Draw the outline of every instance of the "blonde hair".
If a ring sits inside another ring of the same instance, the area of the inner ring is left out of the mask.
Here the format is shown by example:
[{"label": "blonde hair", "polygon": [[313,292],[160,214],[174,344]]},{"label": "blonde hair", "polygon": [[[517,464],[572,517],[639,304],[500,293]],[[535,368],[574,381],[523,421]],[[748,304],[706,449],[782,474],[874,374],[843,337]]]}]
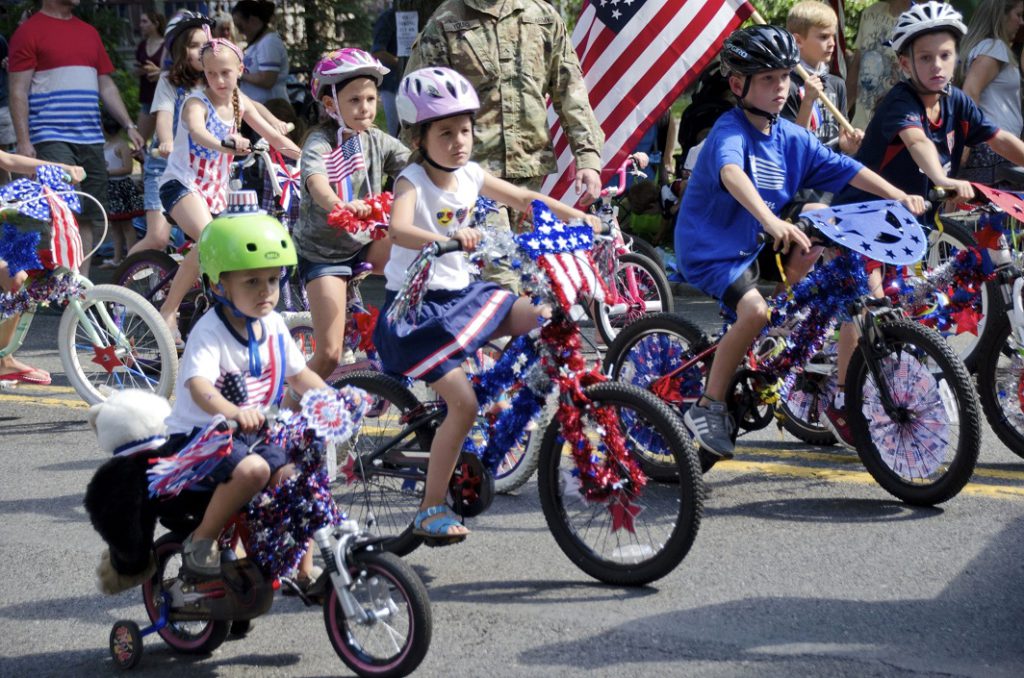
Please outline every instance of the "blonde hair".
[{"label": "blonde hair", "polygon": [[1024,0],[983,0],[977,7],[973,14],[968,27],[968,32],[962,41],[959,49],[960,59],[958,60],[955,81],[961,85],[966,75],[967,66],[966,62],[972,50],[985,39],[993,39],[1003,42],[1009,51],[1010,46],[1007,42],[1015,36],[1006,36],[1002,34],[1004,22],[1007,15]]},{"label": "blonde hair", "polygon": [[818,0],[805,0],[793,6],[788,13],[786,21],[786,27],[789,32],[805,37],[811,28],[834,29],[838,27],[838,19],[836,14],[830,6]]}]

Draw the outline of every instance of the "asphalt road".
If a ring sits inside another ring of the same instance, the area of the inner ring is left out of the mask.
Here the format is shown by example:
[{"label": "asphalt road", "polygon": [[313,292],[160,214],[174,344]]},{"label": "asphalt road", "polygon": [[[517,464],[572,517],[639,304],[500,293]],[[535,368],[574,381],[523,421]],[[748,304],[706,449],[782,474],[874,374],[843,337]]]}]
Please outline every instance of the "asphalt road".
[{"label": "asphalt road", "polygon": [[[900,505],[874,483],[851,452],[806,446],[772,428],[742,438],[736,460],[719,465],[706,477],[708,496],[702,528],[690,555],[674,573],[651,586],[633,591],[597,584],[570,564],[548,533],[532,481],[514,496],[499,497],[490,511],[469,523],[474,534],[461,546],[419,550],[407,558],[428,586],[434,619],[433,642],[419,676],[655,675],[720,676],[1024,676],[1024,539],[1024,462],[999,443],[987,428],[977,475],[961,495],[939,508],[923,509]],[[41,316],[21,356],[56,373],[54,386],[0,393],[0,676],[93,676],[114,673],[106,645],[111,623],[122,618],[146,621],[138,590],[107,598],[96,591],[93,572],[102,546],[80,506],[85,485],[103,458],[85,422],[85,410],[63,378],[54,345],[57,316]],[[320,609],[305,609],[295,599],[279,598],[246,639],[228,641],[211,656],[197,659],[175,655],[157,638],[148,636],[140,676],[322,676],[348,673],[328,643]],[[709,328],[716,324],[712,304],[686,296],[677,300]]]}]

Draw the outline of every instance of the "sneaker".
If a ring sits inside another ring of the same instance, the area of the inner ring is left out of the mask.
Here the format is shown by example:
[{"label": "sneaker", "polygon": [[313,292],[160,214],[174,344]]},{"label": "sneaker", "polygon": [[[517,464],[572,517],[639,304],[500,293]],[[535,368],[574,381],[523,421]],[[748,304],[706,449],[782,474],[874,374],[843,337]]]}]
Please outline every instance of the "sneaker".
[{"label": "sneaker", "polygon": [[193,574],[202,577],[218,577],[221,572],[219,547],[214,539],[193,539],[194,535],[190,535],[182,544],[183,558],[183,568]]},{"label": "sneaker", "polygon": [[846,414],[845,407],[841,408],[836,407],[834,404],[830,404],[825,411],[825,423],[841,444],[851,449],[856,449],[852,434]]},{"label": "sneaker", "polygon": [[734,443],[731,437],[733,423],[724,402],[709,402],[707,406],[702,406],[695,404],[688,409],[684,416],[684,422],[687,428],[701,446],[722,459],[731,459],[734,455]]}]

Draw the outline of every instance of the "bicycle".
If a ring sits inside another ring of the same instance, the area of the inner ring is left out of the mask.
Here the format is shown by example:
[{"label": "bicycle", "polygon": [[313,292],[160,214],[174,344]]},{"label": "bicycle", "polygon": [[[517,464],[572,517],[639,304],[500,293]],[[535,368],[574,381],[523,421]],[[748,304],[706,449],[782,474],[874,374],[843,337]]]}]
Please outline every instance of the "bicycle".
[{"label": "bicycle", "polygon": [[[954,497],[970,479],[980,450],[979,404],[967,371],[938,334],[908,318],[888,300],[869,297],[862,259],[843,246],[833,259],[816,267],[805,279],[771,301],[771,321],[754,344],[728,390],[727,403],[738,428],[753,432],[773,421],[772,411],[780,398],[784,400],[796,381],[816,368],[811,361],[834,331],[839,316],[850,315],[859,333],[858,347],[851,359],[846,378],[846,409],[860,459],[879,486],[906,503],[932,506]],[[605,373],[650,390],[682,412],[699,399],[717,343],[680,315],[661,314],[642,319],[624,329],[604,358]],[[812,212],[796,222],[813,239],[834,238],[836,227],[818,221]],[[894,217],[909,233],[917,223],[911,214],[889,202],[866,203]],[[714,464],[711,455],[702,454],[702,468],[706,471]]]},{"label": "bicycle", "polygon": [[[105,400],[109,391],[130,388],[149,390],[165,397],[171,397],[177,372],[177,358],[172,337],[155,309],[139,295],[115,285],[95,285],[83,275],[49,261],[41,263],[34,252],[39,239],[36,233],[20,234],[12,227],[5,227],[3,240],[9,263],[19,260],[26,263],[15,266],[19,270],[33,269],[25,286],[17,292],[0,294],[0,319],[17,313],[21,314],[10,342],[0,349],[0,357],[8,356],[21,348],[39,307],[64,305],[57,334],[57,348],[65,374],[77,394],[90,405]],[[90,196],[70,189],[59,170],[45,167],[38,172],[39,182],[21,179],[10,185],[26,198],[0,201],[6,220],[18,220],[30,227],[40,220],[51,221],[52,209],[66,209],[65,197]],[[64,227],[77,231],[77,223],[70,217]],[[104,237],[106,232],[106,216],[104,212]]]},{"label": "bicycle", "polygon": [[[341,660],[359,676],[403,676],[415,671],[427,653],[432,635],[432,620],[428,593],[416,572],[395,555],[380,551],[378,540],[339,512],[330,498],[324,466],[324,439],[351,433],[366,406],[360,393],[322,391],[304,395],[302,413],[271,416],[265,435],[285,446],[299,473],[285,483],[256,497],[221,533],[221,577],[198,582],[182,572],[182,541],[198,524],[210,494],[170,496],[162,472],[175,473],[157,463],[149,477],[150,488],[166,497],[157,504],[160,522],[170,530],[152,545],[157,572],[140,587],[150,625],[142,629],[134,621],[122,619],[114,623],[109,638],[109,650],[117,668],[130,669],[140,663],[144,637],[156,632],[176,653],[209,654],[229,636],[247,634],[252,620],[270,610],[276,590],[283,585],[297,595],[307,607],[321,605],[328,638]],[[306,592],[284,574],[297,563],[311,535],[325,564],[322,574]],[[230,427],[220,418],[206,430],[230,441]],[[281,515],[299,516],[312,527],[280,526]],[[247,556],[240,559],[234,554],[238,544],[244,544]]]},{"label": "bicycle", "polygon": [[[550,301],[554,314],[535,336],[519,337],[507,346],[493,368],[473,377],[484,423],[467,441],[449,487],[449,501],[466,518],[484,512],[493,498],[491,471],[525,435],[540,436],[538,484],[543,512],[557,544],[573,563],[597,580],[618,585],[643,585],[666,575],[686,556],[698,532],[703,504],[703,487],[695,453],[678,418],[664,404],[639,388],[606,380],[596,369],[588,370],[580,350],[580,332],[569,314],[578,293],[595,293],[599,283],[581,250],[590,247],[589,228],[569,229],[555,222],[541,202],[532,206],[538,229],[551,227],[569,243],[559,256],[566,265],[581,262],[580,274],[590,280],[579,289],[563,288],[546,267],[543,238],[492,231],[477,251],[481,257],[517,253],[514,269],[521,271],[526,288],[535,299]],[[345,466],[332,490],[337,501],[354,515],[365,516],[391,552],[407,554],[424,541],[412,533],[412,520],[420,503],[433,433],[445,414],[444,401],[421,402],[402,381],[377,371],[349,373],[337,383],[365,389],[373,403],[359,434],[349,441]],[[417,290],[422,290],[433,258],[455,250],[457,241],[425,247],[399,295],[414,310]],[[547,405],[549,421],[531,435],[525,428]],[[507,406],[494,411],[491,405],[506,394],[512,394]],[[403,305],[396,302],[388,313],[404,317]]]}]

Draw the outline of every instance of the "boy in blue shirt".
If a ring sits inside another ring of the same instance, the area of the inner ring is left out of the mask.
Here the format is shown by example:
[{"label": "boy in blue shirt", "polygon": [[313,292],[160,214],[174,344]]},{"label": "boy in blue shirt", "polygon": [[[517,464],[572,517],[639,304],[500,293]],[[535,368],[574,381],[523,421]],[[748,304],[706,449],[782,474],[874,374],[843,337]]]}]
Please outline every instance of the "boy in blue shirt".
[{"label": "boy in blue shirt", "polygon": [[[917,214],[924,210],[923,198],[907,195],[856,161],[825,148],[810,132],[778,117],[789,93],[790,71],[801,58],[792,34],[775,26],[755,26],[733,32],[723,46],[722,61],[739,106],[718,119],[704,144],[680,208],[675,233],[678,266],[688,281],[736,312],[737,320],[721,338],[702,398],[684,414],[685,425],[705,449],[726,459],[733,455],[732,426],[724,400],[728,384],[747,349],[766,324],[768,307],[756,286],[760,261],[767,278],[800,280],[821,253],[798,228],[777,216],[800,187],[836,192],[848,183],[880,196],[899,201]],[[763,247],[759,240],[762,231],[772,237],[785,262],[778,267],[771,247]]]},{"label": "boy in blue shirt", "polygon": [[[924,195],[933,186],[954,188],[960,201],[974,198],[974,190],[969,182],[951,178],[957,174],[965,147],[986,143],[998,154],[1018,165],[1024,165],[1024,142],[992,124],[973,101],[951,83],[956,62],[958,41],[968,32],[960,14],[947,3],[925,2],[911,7],[899,16],[889,42],[898,55],[902,72],[906,78],[891,89],[876,109],[856,158],[904,191]],[[853,446],[845,411],[845,374],[856,340],[852,333],[841,334],[838,358],[838,393],[825,414],[837,437],[847,445]],[[868,197],[854,185],[835,198],[837,204],[856,203]],[[878,264],[871,262],[869,283],[877,296],[881,296],[881,274]]]}]

